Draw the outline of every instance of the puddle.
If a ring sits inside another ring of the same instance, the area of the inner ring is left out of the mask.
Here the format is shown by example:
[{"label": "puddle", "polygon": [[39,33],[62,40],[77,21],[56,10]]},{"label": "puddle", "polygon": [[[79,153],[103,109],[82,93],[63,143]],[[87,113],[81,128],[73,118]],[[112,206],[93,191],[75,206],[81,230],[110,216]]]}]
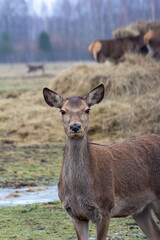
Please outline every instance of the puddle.
[{"label": "puddle", "polygon": [[59,200],[58,195],[58,191],[57,186],[42,186],[40,187],[25,187],[17,189],[13,188],[0,188],[0,207],[5,206],[13,206],[30,204],[39,203],[43,203],[48,202],[55,201]]}]

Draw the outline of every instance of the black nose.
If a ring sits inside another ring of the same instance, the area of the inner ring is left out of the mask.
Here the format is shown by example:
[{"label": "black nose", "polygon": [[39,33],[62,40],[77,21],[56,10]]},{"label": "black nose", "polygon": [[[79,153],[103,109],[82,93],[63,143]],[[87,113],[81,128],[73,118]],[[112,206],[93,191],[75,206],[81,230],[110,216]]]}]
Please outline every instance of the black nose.
[{"label": "black nose", "polygon": [[75,133],[79,132],[79,131],[81,127],[81,125],[79,124],[72,124],[74,125],[70,125],[70,130]]}]

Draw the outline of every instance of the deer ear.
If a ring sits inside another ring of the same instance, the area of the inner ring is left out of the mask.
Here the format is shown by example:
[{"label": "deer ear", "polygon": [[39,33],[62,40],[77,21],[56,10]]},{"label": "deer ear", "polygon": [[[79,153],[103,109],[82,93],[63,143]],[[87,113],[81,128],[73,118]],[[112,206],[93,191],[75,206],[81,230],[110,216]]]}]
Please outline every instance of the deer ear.
[{"label": "deer ear", "polygon": [[104,85],[102,84],[98,85],[97,87],[90,91],[86,99],[88,104],[88,106],[92,106],[101,102],[104,96]]},{"label": "deer ear", "polygon": [[43,91],[43,95],[46,102],[49,106],[57,108],[61,108],[63,99],[62,98],[60,95],[53,91],[47,88],[44,88]]}]

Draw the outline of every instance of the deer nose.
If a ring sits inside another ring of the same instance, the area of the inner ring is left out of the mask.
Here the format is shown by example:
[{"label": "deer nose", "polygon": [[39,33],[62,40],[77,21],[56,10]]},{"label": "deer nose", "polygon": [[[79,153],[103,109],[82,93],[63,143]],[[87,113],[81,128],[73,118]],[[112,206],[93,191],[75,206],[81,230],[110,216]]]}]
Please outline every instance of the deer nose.
[{"label": "deer nose", "polygon": [[80,128],[81,130],[81,125],[79,124],[73,124],[71,125],[70,126],[70,130],[75,133],[79,132]]}]

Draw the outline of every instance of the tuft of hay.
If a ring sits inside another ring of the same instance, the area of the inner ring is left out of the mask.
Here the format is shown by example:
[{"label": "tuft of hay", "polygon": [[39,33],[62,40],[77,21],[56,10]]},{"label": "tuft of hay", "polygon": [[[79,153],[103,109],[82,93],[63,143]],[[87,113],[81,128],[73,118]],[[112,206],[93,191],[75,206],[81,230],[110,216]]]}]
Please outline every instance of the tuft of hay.
[{"label": "tuft of hay", "polygon": [[148,30],[148,26],[150,26],[152,30],[152,28],[160,27],[160,21],[148,21],[140,20],[142,21],[138,21],[125,26],[123,26],[114,30],[112,34],[114,38],[118,38],[129,37],[133,36],[134,37],[139,35],[142,34],[146,33]]}]

